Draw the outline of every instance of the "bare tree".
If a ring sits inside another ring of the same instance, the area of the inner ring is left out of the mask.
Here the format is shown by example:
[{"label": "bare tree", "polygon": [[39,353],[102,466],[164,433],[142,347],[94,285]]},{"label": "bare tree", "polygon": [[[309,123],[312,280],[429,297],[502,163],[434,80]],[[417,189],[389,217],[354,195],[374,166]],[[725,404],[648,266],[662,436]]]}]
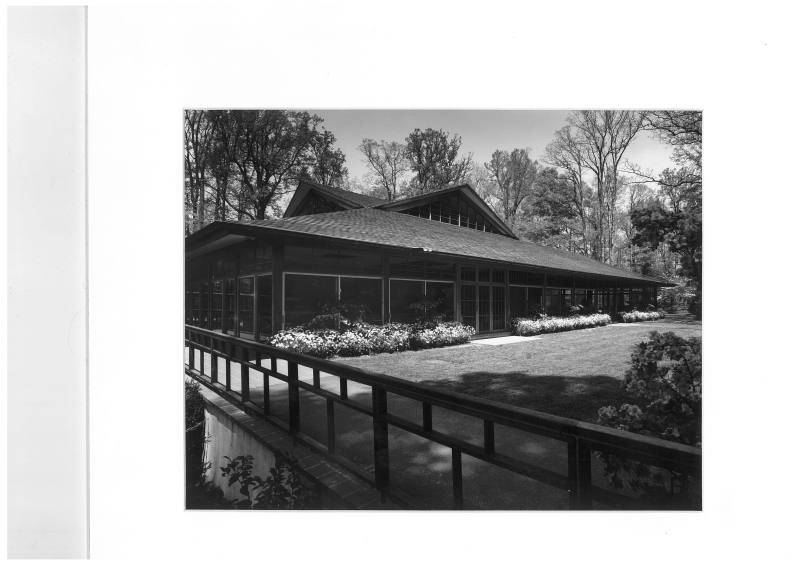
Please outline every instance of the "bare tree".
[{"label": "bare tree", "polygon": [[379,142],[373,139],[366,138],[360,143],[359,148],[371,169],[376,182],[385,192],[387,200],[391,201],[397,198],[402,176],[409,168],[408,161],[405,155],[406,146],[397,142],[381,140]]},{"label": "bare tree", "polygon": [[514,230],[518,217],[520,208],[524,201],[532,195],[534,182],[536,178],[538,163],[531,160],[528,149],[515,149],[511,152],[497,150],[493,152],[491,159],[485,166],[494,181],[493,185],[496,189],[496,197],[499,202],[499,211],[505,222]]},{"label": "bare tree", "polygon": [[406,137],[406,156],[409,162],[410,170],[415,174],[412,184],[414,190],[419,194],[439,189],[448,185],[465,181],[472,167],[472,154],[465,157],[459,157],[459,152],[461,145],[461,137],[457,135],[450,136],[447,132],[429,128],[425,130],[416,129]]},{"label": "bare tree", "polygon": [[212,146],[212,128],[206,117],[205,111],[199,110],[187,110],[184,114],[184,169],[187,204],[191,211],[191,216],[186,227],[187,233],[194,231],[205,223],[206,211],[206,172]]}]

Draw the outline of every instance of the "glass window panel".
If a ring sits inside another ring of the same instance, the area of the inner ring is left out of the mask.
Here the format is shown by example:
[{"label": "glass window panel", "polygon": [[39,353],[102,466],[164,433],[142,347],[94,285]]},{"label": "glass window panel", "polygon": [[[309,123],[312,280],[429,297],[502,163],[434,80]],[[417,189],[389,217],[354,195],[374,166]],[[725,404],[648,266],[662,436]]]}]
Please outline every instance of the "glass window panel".
[{"label": "glass window panel", "polygon": [[509,289],[510,311],[511,317],[523,317],[527,315],[526,302],[526,292],[528,290],[524,287],[510,287]]},{"label": "glass window panel", "polygon": [[426,285],[427,292],[426,297],[431,301],[436,302],[435,311],[438,319],[445,321],[452,321],[454,316],[454,285],[449,283],[428,282]]},{"label": "glass window panel", "polygon": [[478,326],[477,330],[482,332],[490,330],[490,288],[487,286],[478,286]]},{"label": "glass window panel", "polygon": [[493,269],[492,272],[492,281],[496,283],[504,283],[505,281],[505,270]]},{"label": "glass window panel", "polygon": [[501,330],[506,327],[505,320],[505,288],[498,286],[492,286],[492,330]]},{"label": "glass window panel", "polygon": [[532,287],[527,289],[527,297],[526,316],[532,317],[540,313],[542,306],[542,288],[534,288]]},{"label": "glass window panel", "polygon": [[478,272],[478,280],[482,282],[489,282],[490,280],[490,269],[486,268],[487,269],[479,269]]},{"label": "glass window panel", "polygon": [[259,322],[260,336],[269,335],[272,331],[272,275],[258,276],[257,286],[258,296],[258,312],[257,314]]},{"label": "glass window panel", "polygon": [[462,267],[461,270],[461,279],[464,281],[476,281],[476,272],[475,268],[471,267]]},{"label": "glass window panel", "polygon": [[346,305],[356,307],[356,311],[363,312],[363,320],[367,322],[380,323],[382,318],[382,281],[378,279],[354,278],[342,277],[340,281],[341,289],[341,302]]},{"label": "glass window panel", "polygon": [[225,280],[224,320],[226,332],[230,334],[235,333],[235,310],[236,288],[236,280],[231,278]]},{"label": "glass window panel", "polygon": [[476,287],[473,285],[462,285],[461,290],[461,313],[463,323],[473,327],[476,327]]},{"label": "glass window panel", "polygon": [[239,299],[238,303],[239,313],[239,333],[243,332],[250,333],[254,331],[254,277],[244,277],[239,279]]},{"label": "glass window panel", "polygon": [[417,312],[410,305],[423,299],[424,297],[424,283],[421,281],[390,280],[390,309],[392,322],[413,322],[417,317]]},{"label": "glass window panel", "polygon": [[336,304],[336,277],[313,275],[307,275],[285,274],[285,318],[287,327],[297,326],[308,323],[315,316],[322,313],[324,307]]}]

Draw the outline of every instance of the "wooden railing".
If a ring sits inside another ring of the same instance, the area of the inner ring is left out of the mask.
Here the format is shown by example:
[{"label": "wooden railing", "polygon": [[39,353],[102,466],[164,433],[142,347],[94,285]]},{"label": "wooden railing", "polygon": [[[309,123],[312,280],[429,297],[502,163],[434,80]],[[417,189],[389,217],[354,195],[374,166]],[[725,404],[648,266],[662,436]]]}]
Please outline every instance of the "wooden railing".
[{"label": "wooden railing", "polygon": [[[382,374],[365,371],[336,362],[290,352],[255,342],[188,325],[185,329],[185,344],[188,349],[187,374],[237,403],[246,410],[261,415],[297,438],[320,450],[358,475],[374,484],[383,496],[402,499],[392,487],[389,454],[389,425],[452,449],[452,499],[454,508],[463,508],[462,455],[467,455],[568,492],[570,509],[591,509],[596,502],[616,508],[634,508],[641,505],[634,497],[592,484],[592,453],[597,452],[638,463],[654,466],[699,480],[701,471],[701,452],[697,448],[458,393],[450,392]],[[563,441],[567,452],[567,474],[560,474],[549,469],[499,453],[495,449],[495,425]],[[374,469],[370,474],[336,452],[335,409],[337,404],[367,415],[372,419]],[[483,421],[483,443],[476,444],[436,430],[432,416],[434,406]],[[324,399],[326,408],[326,443],[321,443],[300,432],[301,413],[300,394],[301,389]],[[271,414],[268,381],[270,377],[288,384],[288,423]],[[388,412],[387,393],[422,404],[422,423],[414,422]],[[371,407],[351,401],[348,394],[348,382],[363,384],[371,389]],[[260,372],[264,377],[264,401],[258,405],[251,401],[250,371]],[[320,372],[339,378],[338,393],[321,388]],[[231,385],[231,363],[240,364],[241,391],[234,391]],[[314,376],[310,383],[298,379],[298,366],[310,367]],[[220,361],[225,365],[225,383],[218,381]],[[278,372],[279,360],[286,360],[286,373]],[[205,354],[210,354],[210,367],[206,369]]]}]

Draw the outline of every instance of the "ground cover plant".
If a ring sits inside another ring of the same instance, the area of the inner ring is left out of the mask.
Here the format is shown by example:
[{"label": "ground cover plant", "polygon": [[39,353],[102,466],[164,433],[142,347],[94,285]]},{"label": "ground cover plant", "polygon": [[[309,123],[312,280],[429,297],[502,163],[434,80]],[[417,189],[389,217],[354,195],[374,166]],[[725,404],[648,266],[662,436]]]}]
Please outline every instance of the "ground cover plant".
[{"label": "ground cover plant", "polygon": [[531,336],[541,334],[571,330],[604,326],[612,322],[611,317],[607,314],[592,314],[567,317],[557,317],[543,316],[537,319],[523,318],[517,318],[512,321],[513,330],[514,334],[522,336]]}]

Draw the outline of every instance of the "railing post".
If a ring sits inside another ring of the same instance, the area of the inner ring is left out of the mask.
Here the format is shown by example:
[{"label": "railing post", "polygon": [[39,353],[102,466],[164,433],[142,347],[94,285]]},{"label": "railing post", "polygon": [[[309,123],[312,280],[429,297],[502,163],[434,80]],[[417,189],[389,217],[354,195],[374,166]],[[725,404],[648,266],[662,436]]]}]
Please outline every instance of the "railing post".
[{"label": "railing post", "polygon": [[195,369],[195,348],[193,342],[191,333],[189,333],[189,343],[188,341],[189,349],[189,366],[192,371],[196,370]]},{"label": "railing post", "polygon": [[[348,398],[347,379],[343,377],[340,377],[340,396],[342,400],[347,400]],[[384,395],[385,397],[385,393],[384,391]]]},{"label": "railing post", "polygon": [[453,501],[454,509],[463,509],[463,486],[462,463],[462,455],[460,450],[456,448],[452,448],[452,477]]},{"label": "railing post", "polygon": [[374,454],[375,484],[377,488],[381,491],[382,498],[385,498],[385,492],[389,483],[389,466],[388,425],[386,417],[388,407],[386,391],[373,384],[372,391],[372,403]]},{"label": "railing post", "polygon": [[484,420],[484,448],[485,452],[489,455],[494,454],[495,450],[495,438],[494,421]]},{"label": "railing post", "polygon": [[242,401],[249,401],[250,396],[249,379],[249,367],[245,364],[249,364],[248,348],[242,348],[242,358],[240,361],[240,369],[241,393]]},{"label": "railing post", "polygon": [[206,340],[204,336],[201,340],[201,347],[199,351],[200,355],[200,372],[201,376],[205,376],[205,344]]},{"label": "railing post", "polygon": [[327,399],[326,402],[327,430],[327,445],[328,453],[333,454],[335,453],[335,424],[334,403],[333,399]]},{"label": "railing post", "polygon": [[427,402],[423,402],[422,406],[423,414],[423,429],[426,431],[432,431],[432,408],[431,404]]},{"label": "railing post", "polygon": [[568,476],[570,488],[569,500],[570,508],[575,509],[584,510],[592,508],[591,489],[591,450],[578,438],[573,438],[568,441]]},{"label": "railing post", "polygon": [[225,348],[226,352],[225,364],[226,370],[225,383],[225,387],[226,391],[231,391],[231,358],[235,352],[235,348],[232,344],[228,343]]},{"label": "railing post", "polygon": [[290,360],[288,362],[288,378],[289,424],[291,434],[295,434],[299,432],[300,414],[298,376],[298,363]]},{"label": "railing post", "polygon": [[215,350],[215,340],[211,337],[210,343],[210,347],[211,355],[210,359],[211,367],[211,382],[216,384],[218,377],[218,359]]},{"label": "railing post", "polygon": [[313,369],[313,387],[319,389],[320,387],[320,373],[319,369]]}]

